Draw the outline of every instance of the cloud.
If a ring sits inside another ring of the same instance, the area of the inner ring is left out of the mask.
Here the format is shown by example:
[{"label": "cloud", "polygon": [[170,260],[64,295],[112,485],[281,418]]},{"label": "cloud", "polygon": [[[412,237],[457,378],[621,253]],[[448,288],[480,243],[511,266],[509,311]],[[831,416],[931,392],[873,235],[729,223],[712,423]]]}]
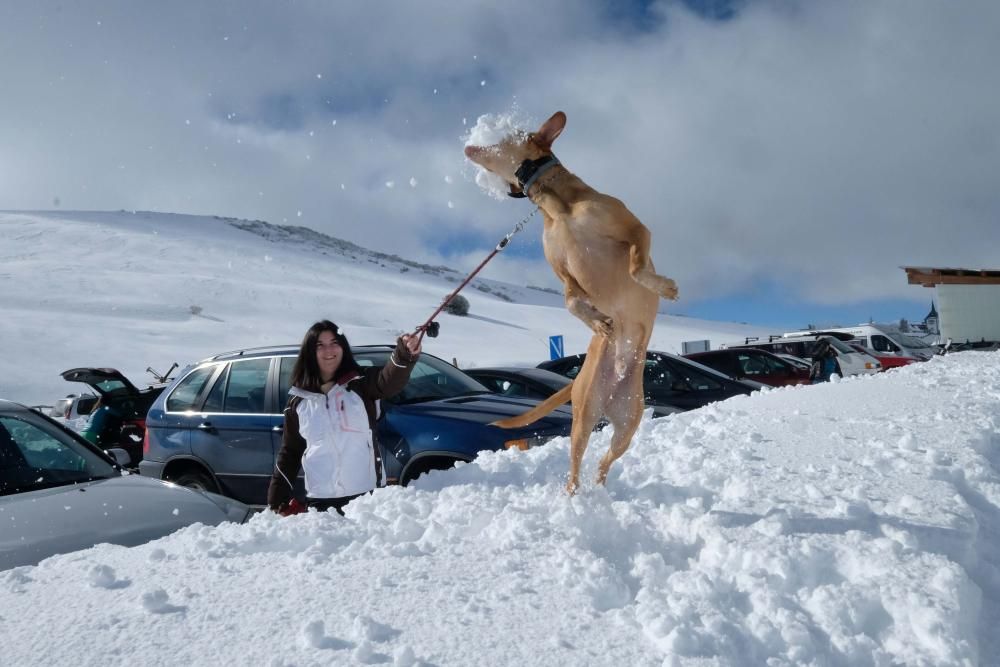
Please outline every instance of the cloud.
[{"label": "cloud", "polygon": [[[525,202],[492,200],[477,187],[461,148],[480,114],[519,111],[537,123],[561,108],[570,119],[555,148],[562,162],[593,186],[621,198],[653,231],[656,267],[678,280],[686,300],[717,297],[776,282],[802,299],[833,304],[872,298],[927,298],[905,283],[900,264],[995,267],[995,225],[1000,213],[999,93],[992,80],[1000,52],[1000,7],[994,3],[747,2],[725,20],[702,18],[676,3],[651,3],[612,13],[607,4],[551,0],[494,7],[493,3],[119,2],[93,7],[52,2],[8,3],[0,12],[0,79],[6,84],[0,118],[0,208],[51,208],[56,197],[68,209],[144,209],[225,215],[304,225],[385,251],[435,263],[448,256],[470,270],[477,262],[467,247],[448,254],[437,231],[462,230],[497,239],[530,210]],[[536,243],[534,255],[498,259],[490,274],[498,278],[545,274]]]}]

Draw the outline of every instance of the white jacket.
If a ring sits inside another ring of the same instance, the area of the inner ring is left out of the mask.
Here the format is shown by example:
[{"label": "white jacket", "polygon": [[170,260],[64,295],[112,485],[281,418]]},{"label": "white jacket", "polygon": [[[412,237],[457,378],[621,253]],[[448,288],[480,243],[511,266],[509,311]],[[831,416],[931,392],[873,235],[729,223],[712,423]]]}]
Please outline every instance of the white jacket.
[{"label": "white jacket", "polygon": [[[342,385],[336,385],[326,394],[314,393],[292,387],[289,393],[302,399],[295,407],[299,422],[299,431],[307,444],[302,460],[307,495],[311,498],[338,498],[365,493],[374,489],[377,482],[373,444],[373,437],[364,403],[360,396]],[[385,473],[382,469],[380,478],[385,480]]]}]

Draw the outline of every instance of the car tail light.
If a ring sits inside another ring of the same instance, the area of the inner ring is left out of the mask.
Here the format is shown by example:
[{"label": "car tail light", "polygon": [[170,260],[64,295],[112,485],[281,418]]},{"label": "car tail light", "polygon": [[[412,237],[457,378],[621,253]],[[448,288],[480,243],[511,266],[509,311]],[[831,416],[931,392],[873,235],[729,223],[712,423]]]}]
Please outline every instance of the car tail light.
[{"label": "car tail light", "polygon": [[70,417],[72,405],[70,404],[65,408],[64,415],[64,419],[69,419]]},{"label": "car tail light", "polygon": [[143,452],[144,456],[148,455],[150,447],[149,434],[148,430],[145,429],[143,439]]}]

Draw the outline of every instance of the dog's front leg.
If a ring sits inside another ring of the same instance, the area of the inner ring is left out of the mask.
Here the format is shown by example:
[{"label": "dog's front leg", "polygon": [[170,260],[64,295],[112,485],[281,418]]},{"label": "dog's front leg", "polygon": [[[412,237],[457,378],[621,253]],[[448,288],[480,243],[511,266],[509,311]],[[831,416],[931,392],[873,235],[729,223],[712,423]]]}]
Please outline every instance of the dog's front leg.
[{"label": "dog's front leg", "polygon": [[567,310],[582,321],[597,334],[607,337],[611,337],[613,330],[613,320],[593,306],[586,294],[576,281],[568,276],[564,276],[565,292],[565,299]]},{"label": "dog's front leg", "polygon": [[651,235],[648,229],[636,219],[630,227],[626,242],[630,244],[629,263],[629,273],[635,281],[665,299],[674,300],[678,299],[678,290],[675,281],[655,273],[650,258]]}]

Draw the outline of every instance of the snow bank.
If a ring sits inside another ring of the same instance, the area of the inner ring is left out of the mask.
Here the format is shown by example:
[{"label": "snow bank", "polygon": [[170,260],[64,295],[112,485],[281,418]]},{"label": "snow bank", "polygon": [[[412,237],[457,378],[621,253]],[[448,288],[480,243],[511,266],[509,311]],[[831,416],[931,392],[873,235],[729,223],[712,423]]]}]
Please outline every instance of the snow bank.
[{"label": "snow bank", "polygon": [[[489,454],[450,472],[429,474],[409,487],[385,489],[349,505],[346,518],[314,513],[287,518],[261,513],[246,525],[194,526],[150,544],[129,549],[105,545],[0,574],[0,620],[5,664],[137,664],[660,665],[984,665],[1000,661],[994,627],[1000,607],[997,545],[1000,505],[1000,353],[965,352],[868,378],[770,391],[658,420],[645,419],[631,449],[613,469],[606,489],[587,486],[572,499],[562,492],[569,444],[564,438],[530,451]],[[591,480],[610,433],[594,434],[583,467]]]}]

